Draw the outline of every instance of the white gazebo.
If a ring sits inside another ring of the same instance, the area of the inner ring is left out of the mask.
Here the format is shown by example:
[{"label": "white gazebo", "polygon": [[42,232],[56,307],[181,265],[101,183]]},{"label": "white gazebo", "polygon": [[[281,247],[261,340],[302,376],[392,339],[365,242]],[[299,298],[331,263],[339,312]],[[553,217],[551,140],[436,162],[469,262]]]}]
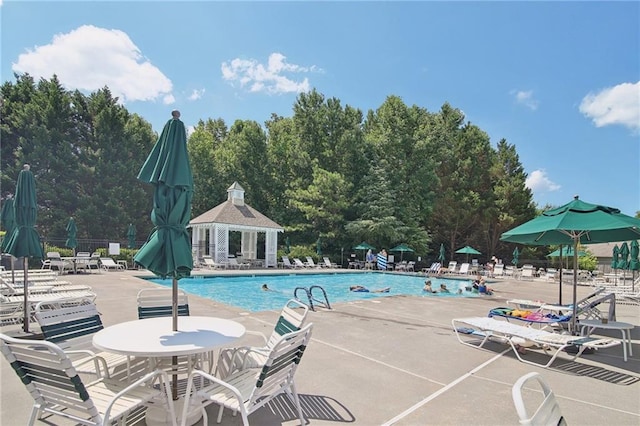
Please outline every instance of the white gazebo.
[{"label": "white gazebo", "polygon": [[228,196],[227,201],[191,220],[187,228],[192,228],[192,247],[194,259],[200,259],[204,256],[211,256],[217,264],[226,262],[229,256],[229,231],[241,232],[241,251],[243,259],[257,259],[257,236],[259,232],[265,232],[265,252],[264,267],[277,267],[277,233],[285,231],[282,227],[248,205],[244,201],[244,190],[236,181],[227,190]]}]

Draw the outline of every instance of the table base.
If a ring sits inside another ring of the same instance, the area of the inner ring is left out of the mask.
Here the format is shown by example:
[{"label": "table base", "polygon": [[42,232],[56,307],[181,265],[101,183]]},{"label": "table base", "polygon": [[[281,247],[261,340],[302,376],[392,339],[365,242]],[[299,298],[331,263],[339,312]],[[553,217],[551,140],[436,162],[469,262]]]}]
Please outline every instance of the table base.
[{"label": "table base", "polygon": [[[147,426],[161,426],[172,425],[170,414],[165,407],[164,404],[155,404],[148,407],[146,412],[145,419]],[[173,401],[177,419],[177,425],[181,424],[184,406],[184,397],[180,397],[179,399]],[[199,406],[198,408],[193,410],[188,415],[186,424],[190,426],[198,422],[202,417],[202,412]]]}]

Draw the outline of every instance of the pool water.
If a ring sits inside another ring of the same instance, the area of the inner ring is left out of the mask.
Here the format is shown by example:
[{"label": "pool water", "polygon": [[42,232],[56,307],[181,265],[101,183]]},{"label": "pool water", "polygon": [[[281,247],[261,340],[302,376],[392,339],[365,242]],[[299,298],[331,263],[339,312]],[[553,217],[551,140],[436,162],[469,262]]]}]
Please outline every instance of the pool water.
[{"label": "pool water", "polygon": [[[477,294],[466,291],[465,287],[471,286],[471,279],[455,279],[429,278],[432,282],[432,289],[437,290],[443,282],[452,293],[427,293],[423,291],[425,277],[373,272],[369,273],[300,274],[218,277],[194,277],[184,278],[179,281],[179,288],[188,293],[254,312],[281,309],[288,299],[293,298],[295,289],[301,287],[321,286],[325,290],[330,304],[397,295],[409,295],[425,297],[476,297]],[[360,285],[372,290],[390,287],[389,293],[359,292],[349,291],[349,286]],[[149,281],[168,287],[172,285],[171,279],[149,279]],[[323,300],[322,292],[313,288],[313,297],[317,300]],[[306,293],[299,289],[297,295],[303,302],[307,302]],[[271,291],[265,291],[261,288],[265,283]],[[458,289],[463,289],[462,294],[458,294]]]}]

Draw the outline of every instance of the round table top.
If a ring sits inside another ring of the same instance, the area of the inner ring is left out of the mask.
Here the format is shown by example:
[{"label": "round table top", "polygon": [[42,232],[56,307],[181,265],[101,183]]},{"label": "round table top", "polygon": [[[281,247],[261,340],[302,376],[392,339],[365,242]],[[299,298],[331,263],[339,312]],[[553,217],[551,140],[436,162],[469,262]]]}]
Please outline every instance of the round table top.
[{"label": "round table top", "polygon": [[601,328],[602,329],[631,329],[635,327],[633,324],[623,322],[613,321],[609,321],[606,323],[602,323],[602,321],[598,319],[599,320],[580,320],[579,322],[580,326],[585,327],[585,326]]},{"label": "round table top", "polygon": [[93,344],[97,349],[122,355],[155,357],[187,355],[206,352],[231,343],[244,335],[246,330],[242,324],[226,319],[212,317],[194,316],[179,316],[178,321],[178,331],[172,331],[172,317],[161,317],[130,321],[118,324],[105,328],[94,335]]}]

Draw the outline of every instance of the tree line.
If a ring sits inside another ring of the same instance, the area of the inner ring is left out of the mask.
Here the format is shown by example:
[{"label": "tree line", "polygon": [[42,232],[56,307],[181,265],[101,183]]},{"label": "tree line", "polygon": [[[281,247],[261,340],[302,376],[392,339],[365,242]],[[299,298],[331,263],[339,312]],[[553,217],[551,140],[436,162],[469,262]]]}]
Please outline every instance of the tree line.
[{"label": "tree line", "polygon": [[[365,241],[380,249],[406,243],[416,251],[415,255],[431,259],[437,257],[441,242],[446,248],[448,259],[454,250],[469,244],[483,253],[482,258],[494,255],[508,259],[514,246],[499,241],[500,234],[536,216],[536,209],[515,146],[502,139],[493,146],[486,132],[466,120],[462,111],[446,103],[435,113],[417,105],[407,106],[400,97],[389,95],[377,109],[365,112],[314,90],[297,95],[290,118],[274,114],[261,125],[257,121],[237,119],[229,127],[222,118],[201,118],[188,138],[188,148],[194,177],[193,218],[226,200],[226,189],[236,180],[245,190],[246,202],[284,227],[291,244],[315,249],[319,237],[324,254],[335,255]],[[36,81],[29,74],[15,75],[15,82],[4,82],[1,89],[1,200],[15,193],[15,182],[23,164],[29,163],[36,179],[39,210],[37,227],[42,237],[62,240],[69,217],[75,217],[79,238],[125,240],[129,222],[135,225],[139,235],[148,235],[152,227],[149,215],[152,201],[151,188],[135,179],[157,137],[149,122],[126,109],[106,87],[89,95],[64,89],[56,77]]]}]

